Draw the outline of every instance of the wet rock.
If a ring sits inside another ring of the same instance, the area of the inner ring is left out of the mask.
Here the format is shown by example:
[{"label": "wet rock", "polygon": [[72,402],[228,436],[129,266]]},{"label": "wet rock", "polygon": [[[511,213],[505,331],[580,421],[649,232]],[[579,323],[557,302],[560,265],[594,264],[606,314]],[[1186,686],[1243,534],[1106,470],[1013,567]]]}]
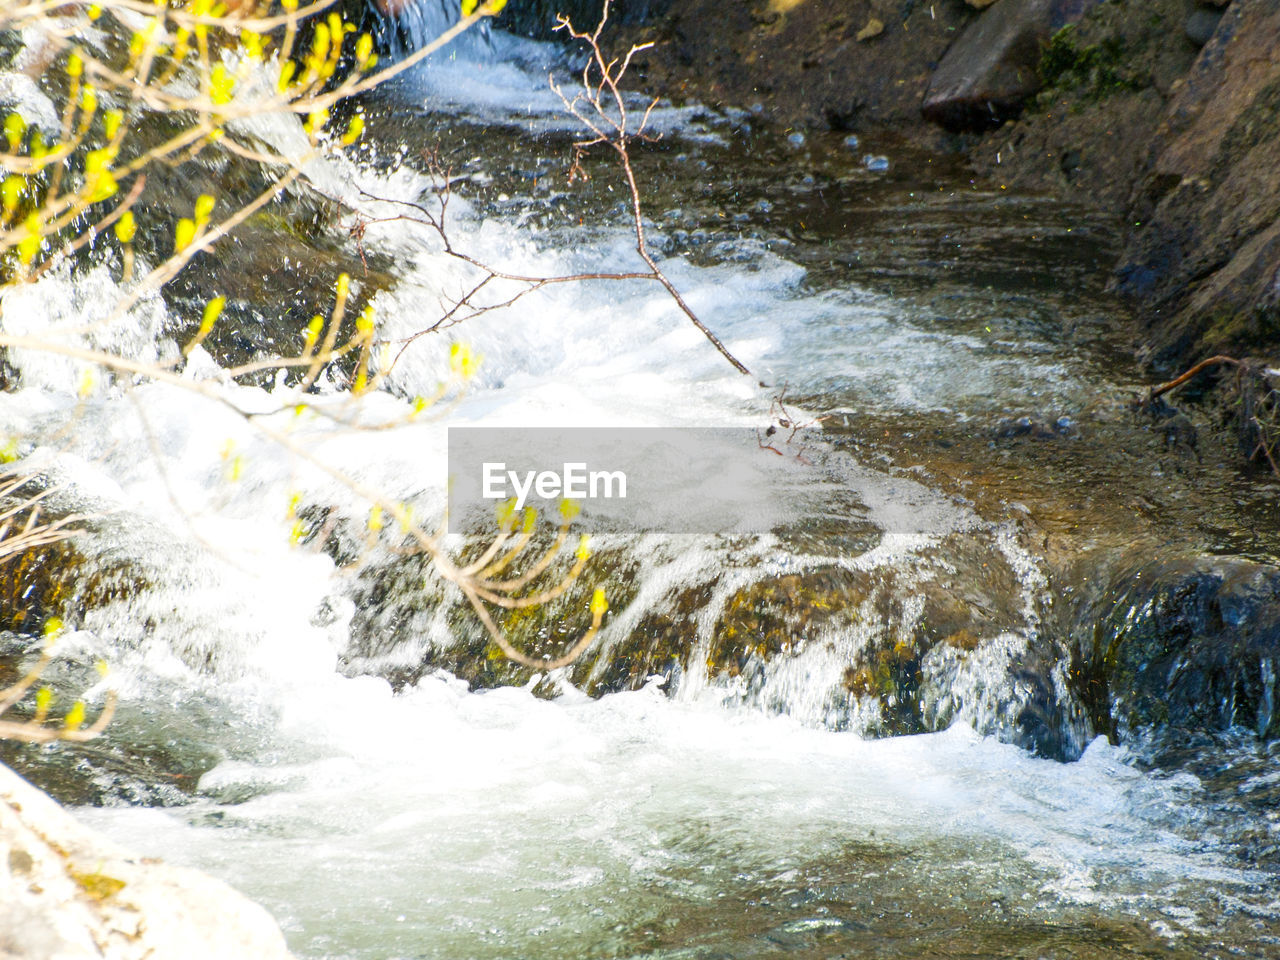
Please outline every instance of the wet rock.
[{"label": "wet rock", "polygon": [[1196,49],[1179,37],[1193,5],[1192,0],[1150,0],[1142,4],[1103,3],[1093,7],[1078,23],[1052,36],[1038,66],[1044,86],[1027,104],[1021,116],[975,144],[971,159],[977,171],[1008,186],[1046,192],[1112,211],[1127,209],[1133,186],[1146,172],[1149,147],[1174,88],[1193,63]]},{"label": "wet rock", "polygon": [[1271,352],[1280,347],[1280,150],[1280,60],[1273,55],[1280,46],[1280,6],[1259,0],[1238,0],[1227,11],[1171,103],[1152,145],[1149,171],[1134,190],[1130,220],[1134,225],[1116,273],[1116,287],[1138,305],[1149,331],[1150,351],[1156,358],[1178,363],[1212,353]]},{"label": "wet rock", "polygon": [[[499,29],[538,39],[556,39],[564,36],[555,32],[557,15],[567,15],[578,29],[593,29],[599,20],[602,6],[601,0],[522,0],[522,2],[507,4],[495,22]],[[630,0],[624,3],[615,3],[610,12],[610,22],[614,27],[630,24],[648,24],[663,15],[672,4],[672,0]],[[436,0],[417,0],[424,3]]]},{"label": "wet rock", "polygon": [[1199,47],[1204,46],[1212,37],[1224,12],[1220,9],[1209,9],[1201,7],[1193,11],[1186,21],[1184,32],[1188,40]]},{"label": "wet rock", "polygon": [[871,18],[863,28],[856,34],[855,39],[859,42],[863,42],[878,36],[884,32],[884,23],[880,20],[876,18]]},{"label": "wet rock", "polygon": [[1033,439],[1051,439],[1070,434],[1074,429],[1074,422],[1068,417],[1061,417],[1050,423],[1046,421],[1025,416],[1003,419],[997,423],[993,431],[997,438],[1029,437]]},{"label": "wet rock", "polygon": [[1122,739],[1142,730],[1225,730],[1233,726],[1247,728],[1263,739],[1280,736],[1280,713],[1277,709],[1276,675],[1280,660],[1280,567],[1236,558],[1193,557],[1158,560],[1116,570],[1095,602],[1081,609],[1072,672],[1074,687],[1091,709],[1096,729]]},{"label": "wet rock", "polygon": [[953,131],[991,129],[1018,115],[1029,97],[1039,89],[1041,81],[1038,69],[1044,46],[1055,31],[1078,20],[1098,0],[1007,0],[986,10],[948,50],[931,78],[922,108],[924,117]]},{"label": "wet rock", "polygon": [[[975,11],[960,3],[919,3],[887,4],[880,0],[812,0],[777,10],[760,3],[725,4],[716,0],[688,0],[670,5],[665,15],[634,31],[621,30],[615,42],[620,49],[632,42],[659,39],[658,45],[633,59],[633,70],[651,89],[676,99],[695,98],[705,103],[735,106],[758,103],[776,122],[843,131],[889,129],[895,134],[938,146],[944,138],[920,116],[920,105],[932,70]],[[875,20],[883,27],[873,35],[869,30]]]},{"label": "wet rock", "polygon": [[233,956],[285,960],[290,956],[279,928],[266,911],[222,883],[198,872],[135,856],[80,825],[48,797],[4,767],[0,765],[0,955],[9,960],[46,960],[51,957],[120,960],[148,957],[181,957],[193,960],[224,960]]}]

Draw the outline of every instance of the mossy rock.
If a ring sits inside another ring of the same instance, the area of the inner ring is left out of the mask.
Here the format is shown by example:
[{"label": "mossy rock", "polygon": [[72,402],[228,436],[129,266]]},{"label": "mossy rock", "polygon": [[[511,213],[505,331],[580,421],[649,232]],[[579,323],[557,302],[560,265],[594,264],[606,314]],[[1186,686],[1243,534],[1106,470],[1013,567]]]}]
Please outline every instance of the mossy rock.
[{"label": "mossy rock", "polygon": [[762,663],[780,655],[793,655],[818,638],[821,631],[856,622],[858,609],[867,596],[867,584],[863,576],[833,568],[760,580],[728,597],[714,629],[706,656],[707,673],[713,677],[723,674],[739,677],[753,660]]}]

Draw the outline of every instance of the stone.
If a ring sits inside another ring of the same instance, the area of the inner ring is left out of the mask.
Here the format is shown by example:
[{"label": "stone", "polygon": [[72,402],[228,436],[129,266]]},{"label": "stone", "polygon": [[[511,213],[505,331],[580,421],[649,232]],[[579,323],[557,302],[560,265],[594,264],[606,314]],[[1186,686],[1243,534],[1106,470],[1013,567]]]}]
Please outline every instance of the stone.
[{"label": "stone", "polygon": [[1210,9],[1201,7],[1194,10],[1187,19],[1184,29],[1185,36],[1195,45],[1202,47],[1211,39],[1224,13],[1221,9]]},{"label": "stone", "polygon": [[1017,116],[1026,102],[1041,86],[1038,66],[1046,43],[1055,31],[1078,20],[1099,0],[1005,0],[986,9],[947,51],[932,76],[921,108],[925,118],[952,131],[979,131],[992,129]]},{"label": "stone", "polygon": [[1170,104],[1151,146],[1149,170],[1135,188],[1130,204],[1131,229],[1116,274],[1115,287],[1137,304],[1148,329],[1152,358],[1177,365],[1215,353],[1245,350],[1263,354],[1280,348],[1280,149],[1280,61],[1273,52],[1280,47],[1280,7],[1269,0],[1238,0],[1227,11]]},{"label": "stone", "polygon": [[861,30],[856,35],[855,39],[860,43],[880,35],[884,30],[884,22],[876,18],[871,18]]},{"label": "stone", "polygon": [[191,960],[223,960],[252,957],[256,960],[290,960],[281,930],[267,912],[223,883],[196,871],[138,857],[82,826],[55,801],[0,764],[0,957],[4,960],[141,960],[145,957]]}]

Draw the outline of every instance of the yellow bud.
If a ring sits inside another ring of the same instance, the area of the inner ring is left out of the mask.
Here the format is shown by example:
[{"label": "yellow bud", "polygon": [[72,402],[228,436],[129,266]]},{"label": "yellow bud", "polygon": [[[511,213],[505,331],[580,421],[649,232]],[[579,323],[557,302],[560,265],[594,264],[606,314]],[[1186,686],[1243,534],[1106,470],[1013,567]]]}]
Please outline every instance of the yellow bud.
[{"label": "yellow bud", "polygon": [[35,703],[37,715],[41,720],[47,714],[54,700],[54,695],[52,689],[47,686],[42,686],[37,691],[35,697]]},{"label": "yellow bud", "polygon": [[108,170],[104,170],[91,180],[91,189],[88,196],[89,202],[94,203],[100,202],[113,196],[119,191],[118,183],[112,173]]},{"label": "yellow bud", "polygon": [[222,105],[230,102],[235,84],[235,77],[229,72],[224,64],[220,63],[214,67],[209,76],[210,96],[211,102],[216,105]]},{"label": "yellow bud", "polygon": [[344,272],[337,277],[336,286],[336,295],[340,300],[344,300],[349,297],[350,287],[350,275]]},{"label": "yellow bud", "polygon": [[469,379],[474,375],[481,359],[474,354],[468,345],[455,342],[450,346],[450,370],[458,377],[464,380]]},{"label": "yellow bud", "polygon": [[225,306],[226,296],[219,296],[210,300],[205,306],[199,331],[201,337],[208,336]]},{"label": "yellow bud", "polygon": [[600,588],[596,588],[593,593],[592,598],[589,605],[589,609],[593,617],[602,617],[609,607],[604,590]]},{"label": "yellow bud", "polygon": [[414,397],[411,408],[410,419],[418,417],[429,405],[428,400],[420,395]]},{"label": "yellow bud", "polygon": [[330,36],[336,52],[341,43],[341,39],[344,32],[341,17],[335,12],[331,11],[326,18],[326,22]]},{"label": "yellow bud", "polygon": [[110,140],[114,139],[119,131],[123,120],[123,111],[119,109],[110,109],[104,116],[104,130],[106,137]]},{"label": "yellow bud", "polygon": [[314,134],[323,127],[328,118],[328,110],[322,108],[311,112],[303,124],[304,130],[310,134]]},{"label": "yellow bud", "polygon": [[402,504],[399,520],[400,527],[403,532],[409,532],[412,527],[413,521],[413,508],[412,504]]},{"label": "yellow bud", "polygon": [[330,30],[326,24],[320,23],[315,26],[315,30],[312,39],[312,52],[316,59],[322,60],[327,58],[330,45]]},{"label": "yellow bud", "polygon": [[101,677],[105,678],[109,675],[110,671],[108,663],[102,659],[95,660],[95,669]]},{"label": "yellow bud", "polygon": [[92,177],[100,174],[107,169],[117,154],[115,148],[105,147],[97,150],[89,151],[85,156],[85,174]]},{"label": "yellow bud", "polygon": [[132,210],[123,213],[114,226],[114,232],[117,239],[120,243],[125,244],[131,243],[136,233],[136,221]]},{"label": "yellow bud", "polygon": [[98,103],[95,88],[89,84],[85,84],[82,91],[81,98],[81,104],[83,112],[89,116],[96,112]]},{"label": "yellow bud", "polygon": [[365,122],[363,116],[357,114],[351,118],[347,130],[341,139],[342,145],[350,145],[357,141],[362,134]]},{"label": "yellow bud", "polygon": [[304,335],[305,344],[308,349],[317,341],[319,336],[325,325],[325,318],[317,314],[310,321]]},{"label": "yellow bud", "polygon": [[374,327],[374,309],[371,304],[366,306],[356,321],[356,326],[357,332],[363,336],[367,336],[373,333]]},{"label": "yellow bud", "polygon": [[367,33],[362,33],[357,39],[355,47],[355,53],[357,60],[360,64],[364,64],[369,58],[373,51],[373,39],[371,34]]},{"label": "yellow bud", "polygon": [[250,31],[243,31],[240,36],[241,42],[249,59],[254,60],[261,60],[264,50],[264,39],[260,34]]},{"label": "yellow bud", "polygon": [[289,12],[292,12],[296,10],[298,6],[298,0],[282,0],[282,8]]},{"label": "yellow bud", "polygon": [[16,151],[21,143],[26,130],[26,123],[23,117],[17,113],[9,113],[5,119],[3,126],[4,134],[9,146],[10,151]]},{"label": "yellow bud", "polygon": [[500,528],[507,528],[513,519],[517,501],[515,497],[511,497],[498,503],[495,508],[497,521]]},{"label": "yellow bud", "polygon": [[366,62],[362,64],[362,69],[366,71],[372,70],[377,64],[379,59],[377,54],[371,54],[368,58]]},{"label": "yellow bud", "polygon": [[82,374],[78,388],[78,395],[82,398],[86,398],[91,395],[96,385],[96,375],[92,367],[85,369]]},{"label": "yellow bud", "polygon": [[73,52],[68,57],[66,69],[67,75],[73,78],[78,78],[83,74],[84,62],[81,56],[77,53]]},{"label": "yellow bud", "polygon": [[19,242],[17,246],[20,262],[25,266],[29,266],[39,251],[43,242],[40,232],[39,217],[35,214],[31,214],[25,224],[26,234]]},{"label": "yellow bud", "polygon": [[378,504],[374,504],[371,508],[367,523],[370,532],[376,533],[382,530],[384,526],[382,506]]},{"label": "yellow bud", "polygon": [[462,0],[461,5],[461,16],[466,17],[471,16],[474,12],[478,4],[478,0]]},{"label": "yellow bud", "polygon": [[85,718],[85,706],[83,701],[77,700],[65,716],[63,725],[65,730],[69,732],[75,732],[83,725]]},{"label": "yellow bud", "polygon": [[531,507],[526,507],[523,518],[522,527],[522,533],[528,533],[532,532],[537,522],[537,511]]},{"label": "yellow bud", "polygon": [[578,546],[575,555],[578,560],[585,561],[590,557],[590,551],[588,547],[589,541],[589,535],[583,534],[580,538]]},{"label": "yellow bud", "polygon": [[277,85],[278,92],[283,93],[287,91],[297,70],[297,63],[292,60],[287,60],[282,64]]},{"label": "yellow bud", "polygon": [[0,202],[2,202],[3,210],[6,215],[12,215],[16,209],[26,187],[26,178],[16,175],[10,175],[0,185]]},{"label": "yellow bud", "polygon": [[577,501],[569,498],[565,498],[560,501],[559,507],[559,511],[565,522],[570,521],[576,517],[580,512],[580,506]]},{"label": "yellow bud", "polygon": [[194,221],[188,218],[184,218],[178,221],[175,230],[175,252],[180,252],[190,245],[194,239],[196,232],[196,225]]},{"label": "yellow bud", "polygon": [[88,18],[92,21],[96,21],[101,16],[102,10],[101,6],[95,3],[90,5],[89,6],[86,11]]},{"label": "yellow bud", "polygon": [[306,530],[302,520],[295,520],[291,528],[289,537],[291,544],[297,545],[304,537]]},{"label": "yellow bud", "polygon": [[214,208],[215,200],[213,196],[206,194],[202,194],[197,198],[194,208],[194,213],[195,221],[201,225],[207,224]]},{"label": "yellow bud", "polygon": [[45,623],[42,632],[47,644],[52,644],[64,630],[64,624],[60,617],[51,617]]}]

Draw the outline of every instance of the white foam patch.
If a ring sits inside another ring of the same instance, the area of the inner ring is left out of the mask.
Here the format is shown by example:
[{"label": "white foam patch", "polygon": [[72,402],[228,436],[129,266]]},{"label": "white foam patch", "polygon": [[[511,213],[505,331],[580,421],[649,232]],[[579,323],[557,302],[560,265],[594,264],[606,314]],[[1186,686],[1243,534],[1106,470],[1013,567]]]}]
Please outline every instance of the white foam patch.
[{"label": "white foam patch", "polygon": [[868,874],[858,851],[878,847],[891,862],[926,855],[947,888],[922,892],[919,908],[927,909],[931,896],[965,898],[964,878],[984,886],[997,874],[1032,882],[1037,911],[1048,918],[1071,902],[1180,906],[1182,883],[1192,878],[1231,889],[1251,883],[1251,873],[1222,867],[1210,848],[1171,833],[1168,810],[1186,804],[1189,788],[1153,782],[1125,765],[1121,753],[1099,741],[1074,766],[1039,760],[956,727],[942,734],[878,741],[805,729],[785,718],[739,713],[711,704],[671,702],[654,688],[590,701],[574,693],[549,703],[513,687],[477,695],[441,674],[394,698],[376,680],[335,681],[288,705],[275,735],[321,747],[320,759],[280,755],[275,764],[226,763],[205,776],[201,788],[214,798],[242,791],[253,798],[231,806],[210,801],[174,810],[86,810],[88,820],[145,853],[159,853],[213,871],[272,908],[294,932],[294,948],[309,956],[386,957],[412,948],[421,956],[497,956],[501,950],[546,957],[642,921],[647,912],[679,914],[793,872],[800,890],[824,876]]}]

